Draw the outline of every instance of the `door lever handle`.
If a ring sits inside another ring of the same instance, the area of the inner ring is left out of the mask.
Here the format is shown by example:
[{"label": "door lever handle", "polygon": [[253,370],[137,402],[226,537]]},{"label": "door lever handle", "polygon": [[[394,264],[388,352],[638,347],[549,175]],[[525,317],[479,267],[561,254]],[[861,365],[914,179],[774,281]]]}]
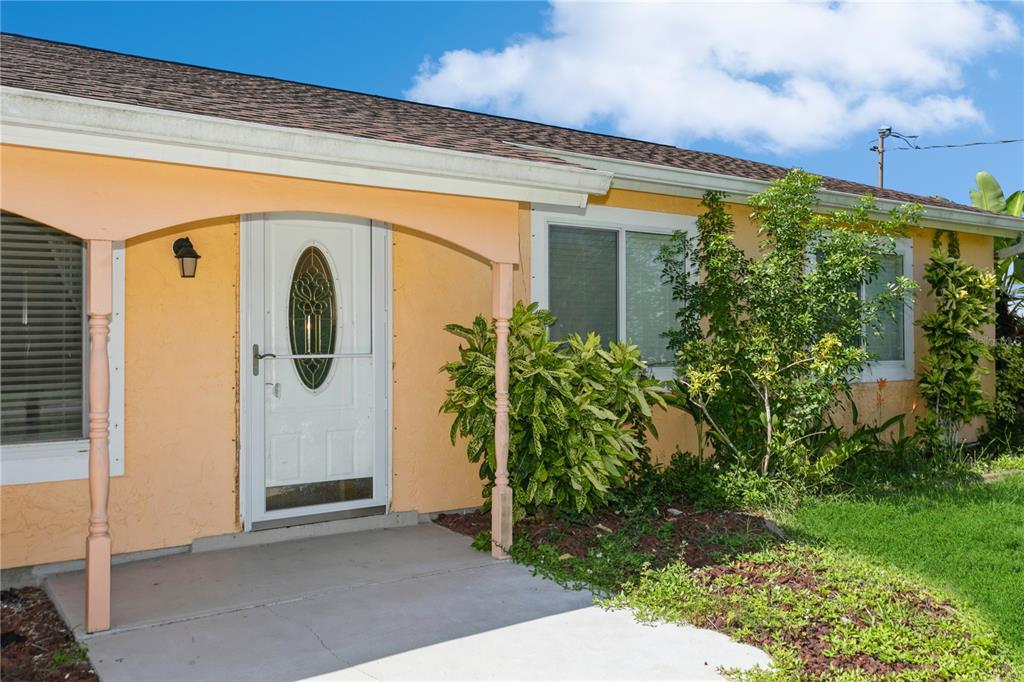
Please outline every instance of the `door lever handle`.
[{"label": "door lever handle", "polygon": [[276,358],[277,356],[272,353],[261,354],[259,351],[259,344],[253,344],[252,349],[252,360],[253,364],[252,366],[253,376],[259,376],[259,361],[266,358]]}]

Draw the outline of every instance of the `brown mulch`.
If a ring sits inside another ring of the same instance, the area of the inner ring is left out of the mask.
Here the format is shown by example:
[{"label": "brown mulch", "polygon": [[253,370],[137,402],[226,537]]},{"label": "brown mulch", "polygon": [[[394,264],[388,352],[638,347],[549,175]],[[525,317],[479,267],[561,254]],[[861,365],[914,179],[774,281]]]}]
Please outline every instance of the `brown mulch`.
[{"label": "brown mulch", "polygon": [[[743,534],[751,537],[751,541],[761,538],[767,539],[774,534],[773,526],[760,516],[738,511],[699,511],[687,504],[664,505],[652,526],[657,526],[664,522],[671,524],[671,534],[648,533],[637,538],[636,550],[651,555],[651,564],[657,566],[679,558],[692,567],[699,567],[719,562],[737,548],[718,543],[722,534]],[[515,531],[519,537],[529,537],[532,545],[548,544],[557,547],[560,552],[579,558],[585,557],[589,549],[596,546],[600,538],[620,530],[624,522],[622,514],[604,509],[580,520],[572,521],[559,518],[527,517],[516,524]],[[476,511],[467,513],[443,514],[434,522],[454,531],[471,537],[490,529],[490,515]]]},{"label": "brown mulch", "polygon": [[83,647],[77,643],[43,590],[37,588],[28,587],[1,591],[2,615],[0,622],[0,676],[6,681],[31,681],[56,680],[77,682],[98,680]]},{"label": "brown mulch", "polygon": [[[811,617],[803,628],[796,632],[783,629],[756,628],[740,637],[742,641],[763,649],[772,644],[785,643],[804,663],[803,675],[810,679],[817,679],[842,672],[883,677],[897,677],[903,672],[927,670],[935,666],[887,660],[872,654],[841,654],[830,650],[835,646],[829,639],[832,629],[831,625]],[[828,588],[811,550],[789,547],[782,551],[794,560],[775,563],[758,563],[742,561],[708,567],[693,574],[697,582],[710,588],[721,578],[727,576],[737,578],[735,585],[724,589],[718,582],[717,592],[724,594],[749,592],[762,587],[772,588],[782,586],[794,590],[818,591],[825,588],[829,599],[838,598],[835,584]],[[949,617],[955,612],[950,601],[936,599],[926,592],[893,588],[892,598],[916,612],[925,614],[937,620]],[[700,625],[735,635],[735,627],[724,614],[719,614]],[[866,628],[874,624],[872,614],[851,610],[846,617],[857,628]],[[793,607],[782,604],[780,608],[788,610]]]},{"label": "brown mulch", "polygon": [[[661,566],[680,559],[694,569],[693,576],[699,582],[710,587],[721,577],[736,577],[735,587],[717,582],[719,592],[748,591],[764,586],[816,593],[828,588],[831,598],[839,597],[823,582],[825,578],[812,550],[783,546],[783,553],[792,560],[767,563],[735,559],[737,554],[767,543],[784,540],[776,524],[757,515],[738,511],[699,511],[690,506],[677,504],[660,508],[651,526],[654,532],[636,538],[636,549],[650,555],[652,566]],[[881,676],[896,676],[914,670],[920,671],[921,666],[899,661],[888,661],[873,655],[845,655],[830,651],[831,624],[812,619],[798,632],[781,632],[755,629],[741,636],[742,641],[763,649],[782,640],[802,660],[807,678],[823,678],[838,671]],[[573,521],[556,518],[529,517],[516,524],[515,530],[519,538],[529,538],[531,545],[549,544],[558,548],[559,553],[581,558],[605,536],[620,530],[625,522],[623,516],[607,510]],[[490,529],[490,515],[478,512],[441,515],[435,523],[470,537]],[[910,592],[894,588],[893,596],[918,611],[940,619],[953,612],[949,602],[934,599],[926,592]],[[726,613],[714,616],[699,625],[722,632],[739,635]],[[851,610],[850,621],[861,628],[869,626],[860,613]],[[656,532],[665,522],[671,523],[671,533]],[[720,542],[724,533],[734,536],[728,545]]]}]

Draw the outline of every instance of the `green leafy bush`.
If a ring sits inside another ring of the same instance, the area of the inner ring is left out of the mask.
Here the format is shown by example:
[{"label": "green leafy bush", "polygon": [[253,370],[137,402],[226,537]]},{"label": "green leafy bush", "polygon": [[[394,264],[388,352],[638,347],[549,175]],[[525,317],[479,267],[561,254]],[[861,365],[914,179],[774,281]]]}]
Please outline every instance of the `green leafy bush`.
[{"label": "green leafy bush", "polygon": [[[632,463],[645,459],[644,430],[653,430],[651,405],[664,406],[659,383],[645,374],[646,366],[636,345],[611,343],[606,350],[595,333],[584,339],[572,334],[563,344],[547,339],[547,328],[555,321],[550,312],[518,302],[510,320],[510,439],[509,468],[515,519],[544,504],[575,511],[589,510],[608,499],[613,489],[624,481]],[[453,383],[440,410],[455,415],[450,435],[454,444],[460,436],[466,438],[468,460],[479,463],[485,496],[489,500],[496,466],[494,448],[494,361],[496,341],[493,324],[479,315],[470,327],[452,324],[445,329],[464,341],[459,359],[442,367]]]},{"label": "green leafy bush", "polygon": [[918,428],[928,435],[936,452],[949,456],[959,453],[963,444],[960,439],[960,429],[967,421],[989,412],[990,404],[982,389],[981,376],[987,372],[983,361],[992,359],[991,349],[979,336],[984,326],[994,322],[997,282],[994,274],[981,270],[961,260],[958,239],[955,233],[946,233],[947,245],[944,253],[941,244],[942,232],[937,232],[933,244],[932,254],[925,268],[924,278],[928,285],[936,308],[917,323],[923,330],[929,345],[928,353],[921,360],[923,372],[919,382],[920,391],[930,411]]},{"label": "green leafy bush", "polygon": [[879,330],[881,315],[893,315],[904,302],[914,284],[902,276],[883,293],[862,301],[861,284],[877,278],[882,258],[894,254],[894,236],[916,220],[920,209],[906,206],[894,210],[886,221],[872,221],[873,200],[866,196],[850,209],[825,215],[815,213],[820,179],[797,169],[749,200],[762,239],[758,257],[748,257],[734,242],[734,225],[717,192],[705,193],[696,240],[677,232],[661,254],[665,277],[680,305],[677,328],[666,334],[677,355],[677,379],[671,402],[690,413],[715,447],[716,456],[750,470],[808,480],[821,479],[853,452],[829,418],[869,358],[862,338]]},{"label": "green leafy bush", "polygon": [[806,490],[805,482],[781,475],[767,476],[733,461],[699,457],[687,452],[681,452],[674,455],[668,466],[659,472],[659,489],[669,500],[684,500],[703,510],[737,509],[760,510],[788,509],[794,506]]},{"label": "green leafy bush", "polygon": [[[996,306],[997,313],[996,326],[996,339],[1009,339],[1024,343],[1024,253],[1013,253],[1012,247],[1020,243],[1024,236],[1012,237],[995,237],[994,242],[996,275],[999,283]],[[968,190],[973,205],[988,211],[1016,216],[1024,215],[1024,190],[1019,190],[1006,197],[998,181],[988,172],[982,170],[976,174],[976,189]]]},{"label": "green leafy bush", "polygon": [[988,420],[988,431],[985,436],[987,450],[1024,452],[1024,342],[1012,342],[1004,339],[997,341],[994,347],[994,353],[996,361],[996,394]]}]

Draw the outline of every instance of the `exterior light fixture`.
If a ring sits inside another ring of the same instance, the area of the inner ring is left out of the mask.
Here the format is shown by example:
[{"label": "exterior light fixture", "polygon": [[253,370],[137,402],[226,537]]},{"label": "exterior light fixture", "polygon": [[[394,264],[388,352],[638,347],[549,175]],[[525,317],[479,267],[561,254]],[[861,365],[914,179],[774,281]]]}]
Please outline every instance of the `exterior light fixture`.
[{"label": "exterior light fixture", "polygon": [[194,278],[197,268],[197,263],[200,256],[195,250],[189,238],[185,237],[174,241],[172,248],[175,258],[179,261],[180,275],[183,278]]}]

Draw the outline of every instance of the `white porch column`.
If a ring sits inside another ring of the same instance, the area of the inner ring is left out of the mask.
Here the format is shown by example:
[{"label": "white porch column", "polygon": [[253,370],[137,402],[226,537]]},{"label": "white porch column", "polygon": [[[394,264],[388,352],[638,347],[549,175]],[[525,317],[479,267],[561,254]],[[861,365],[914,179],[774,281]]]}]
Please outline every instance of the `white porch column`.
[{"label": "white porch column", "polygon": [[110,384],[108,353],[108,340],[112,306],[112,245],[111,241],[89,240],[88,245],[88,309],[90,346],[89,379],[89,476],[90,510],[88,535],[86,541],[86,604],[85,629],[89,633],[110,629],[110,577],[111,543],[108,520],[109,474],[109,406]]},{"label": "white porch column", "polygon": [[509,362],[508,351],[509,321],[513,307],[513,264],[492,262],[492,305],[496,331],[495,381],[496,388],[495,401],[495,446],[496,462],[495,483],[492,493],[492,556],[497,559],[508,559],[508,551],[512,544],[512,493],[509,483],[508,461],[509,441]]}]

